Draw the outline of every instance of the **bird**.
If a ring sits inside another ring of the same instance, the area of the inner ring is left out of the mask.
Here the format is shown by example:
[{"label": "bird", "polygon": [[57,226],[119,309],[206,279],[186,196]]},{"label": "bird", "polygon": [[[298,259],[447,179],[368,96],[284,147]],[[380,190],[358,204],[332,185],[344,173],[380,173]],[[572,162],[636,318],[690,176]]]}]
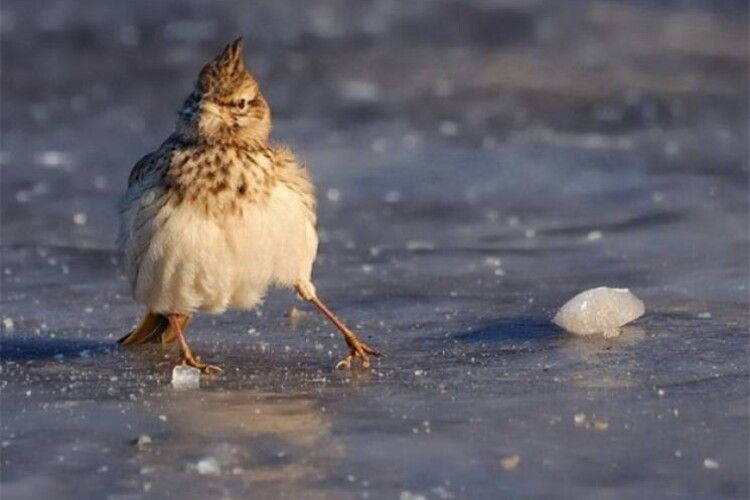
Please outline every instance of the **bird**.
[{"label": "bird", "polygon": [[335,367],[350,369],[356,361],[364,368],[370,367],[370,356],[382,356],[380,351],[364,343],[319,297],[311,277],[318,246],[315,187],[307,170],[289,147],[270,141],[271,111],[256,79],[245,64],[241,37],[230,43],[201,69],[193,89],[178,112],[175,129],[156,150],[143,156],[132,168],[120,206],[120,225],[117,242],[135,301],[147,308],[137,326],[117,342],[127,347],[152,342],[179,342],[182,363],[212,375],[222,371],[219,366],[205,363],[193,353],[184,335],[192,318],[199,313],[220,314],[228,310],[249,310],[259,304],[270,286],[294,289],[301,298],[311,303],[342,333],[349,352]]}]

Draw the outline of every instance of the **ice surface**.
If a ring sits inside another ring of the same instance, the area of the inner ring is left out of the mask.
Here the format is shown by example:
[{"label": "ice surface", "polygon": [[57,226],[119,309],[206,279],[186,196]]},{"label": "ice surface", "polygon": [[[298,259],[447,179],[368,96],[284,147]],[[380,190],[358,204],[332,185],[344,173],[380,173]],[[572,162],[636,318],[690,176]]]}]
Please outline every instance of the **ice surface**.
[{"label": "ice surface", "polygon": [[[748,297],[748,187],[747,1],[532,2],[475,0],[419,2],[317,0],[241,2],[9,0],[2,3],[1,317],[13,319],[12,331],[0,322],[0,488],[3,500],[35,498],[221,498],[399,498],[402,492],[433,499],[556,498],[749,498]],[[290,291],[272,291],[257,312],[196,316],[186,335],[196,355],[225,369],[220,376],[201,379],[200,390],[172,390],[170,375],[180,356],[176,345],[120,349],[115,342],[141,317],[113,244],[117,201],[134,161],[166,138],[202,64],[231,38],[245,34],[247,59],[274,111],[274,139],[288,143],[311,170],[319,191],[320,250],[313,277],[321,297],[370,344],[386,352],[369,373],[332,370],[346,350],[338,332]],[[563,302],[593,284],[625,284],[648,300],[648,314],[615,340],[569,335],[548,320]],[[342,99],[342,89],[351,81],[372,82],[377,96],[356,88],[352,100]],[[198,462],[214,457],[220,474],[199,475]],[[504,471],[502,459],[519,455],[517,469]],[[152,436],[152,444],[133,444],[139,435]],[[184,19],[208,26],[171,25]],[[311,26],[321,16],[328,27]]]},{"label": "ice surface", "polygon": [[620,328],[640,317],[645,313],[644,303],[627,289],[600,287],[581,292],[564,304],[558,311],[553,319],[554,323],[572,333],[580,335],[588,335],[602,333],[606,337],[612,337],[620,334]]},{"label": "ice surface", "polygon": [[200,383],[200,378],[201,372],[196,368],[189,366],[180,364],[175,366],[172,371],[171,385],[175,388],[180,389],[185,389],[198,388]]}]

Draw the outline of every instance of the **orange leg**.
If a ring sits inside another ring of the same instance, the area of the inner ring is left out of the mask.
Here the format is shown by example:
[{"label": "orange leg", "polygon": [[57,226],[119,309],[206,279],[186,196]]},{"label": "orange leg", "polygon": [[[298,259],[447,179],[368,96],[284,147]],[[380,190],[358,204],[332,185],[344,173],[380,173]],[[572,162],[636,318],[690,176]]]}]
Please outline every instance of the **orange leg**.
[{"label": "orange leg", "polygon": [[[360,340],[357,335],[342,322],[317,296],[313,295],[306,299],[313,304],[343,335],[350,350],[349,354],[336,364],[336,368],[350,368],[351,364],[354,359],[360,359],[363,367],[366,368],[370,367],[369,355],[376,356],[382,356],[382,353],[376,349],[370,347]],[[298,285],[297,290],[303,298],[305,295]]]},{"label": "orange leg", "polygon": [[182,326],[185,322],[184,315],[176,314],[170,314],[168,317],[170,325],[175,333],[180,344],[181,348],[182,361],[189,366],[195,367],[200,370],[205,374],[219,373],[223,370],[217,366],[201,363],[197,357],[195,357],[184,336]]}]

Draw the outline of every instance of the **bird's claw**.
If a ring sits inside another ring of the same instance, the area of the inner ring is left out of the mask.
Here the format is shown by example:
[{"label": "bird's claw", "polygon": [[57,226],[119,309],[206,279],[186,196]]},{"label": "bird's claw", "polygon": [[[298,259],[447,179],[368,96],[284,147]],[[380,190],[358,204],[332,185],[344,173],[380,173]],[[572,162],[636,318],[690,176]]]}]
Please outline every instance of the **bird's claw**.
[{"label": "bird's claw", "polygon": [[370,368],[371,364],[368,355],[379,357],[383,354],[376,349],[370,347],[365,344],[360,342],[360,343],[350,346],[350,353],[336,364],[336,369],[351,369],[352,363],[355,359],[361,360],[361,366],[365,369]]},{"label": "bird's claw", "polygon": [[182,362],[183,364],[200,370],[202,374],[207,375],[217,375],[223,372],[223,369],[218,366],[202,363],[196,358],[183,358]]}]

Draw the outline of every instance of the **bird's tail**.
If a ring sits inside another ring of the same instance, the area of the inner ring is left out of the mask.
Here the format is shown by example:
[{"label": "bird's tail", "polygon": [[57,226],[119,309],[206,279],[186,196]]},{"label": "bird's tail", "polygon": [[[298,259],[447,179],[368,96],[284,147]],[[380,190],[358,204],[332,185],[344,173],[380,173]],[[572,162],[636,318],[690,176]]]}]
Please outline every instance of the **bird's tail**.
[{"label": "bird's tail", "polygon": [[[138,345],[146,343],[158,343],[167,344],[176,340],[177,334],[171,326],[167,317],[161,314],[147,311],[135,329],[130,332],[118,340],[119,344],[126,346]],[[190,316],[184,315],[179,315],[178,321],[182,330],[186,328],[190,320]]]}]

